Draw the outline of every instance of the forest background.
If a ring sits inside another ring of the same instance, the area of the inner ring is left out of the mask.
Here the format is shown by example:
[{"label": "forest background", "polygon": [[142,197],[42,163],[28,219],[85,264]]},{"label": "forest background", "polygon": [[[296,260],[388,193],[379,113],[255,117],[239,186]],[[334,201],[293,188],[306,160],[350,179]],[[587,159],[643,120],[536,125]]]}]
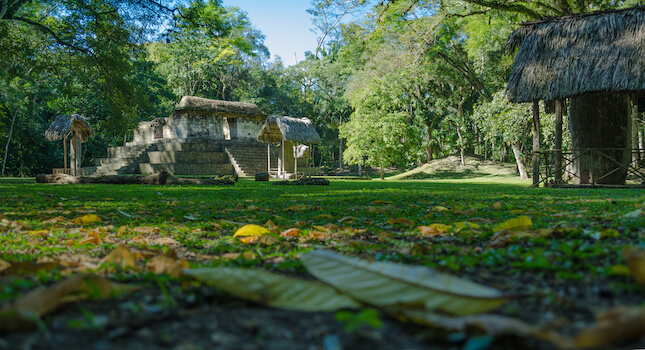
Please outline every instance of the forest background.
[{"label": "forest background", "polygon": [[[503,93],[514,55],[505,50],[506,37],[522,22],[556,16],[635,6],[635,1],[577,0],[518,1],[502,0],[431,1],[421,0],[311,0],[312,27],[318,36],[317,48],[297,64],[287,67],[277,58],[272,61],[262,33],[252,25],[243,8],[223,6],[220,0],[181,1],[133,0],[9,0],[0,4],[0,148],[3,176],[33,176],[61,166],[63,147],[61,143],[45,141],[44,132],[58,114],[80,113],[87,117],[97,135],[83,146],[83,163],[89,166],[94,158],[106,156],[107,147],[120,145],[131,139],[138,122],[170,115],[176,102],[184,95],[256,103],[265,114],[309,117],[323,138],[314,157],[329,172],[353,163],[376,167],[414,167],[433,159],[455,154],[473,154],[504,161],[512,159],[519,167],[530,161],[530,105],[508,104]],[[542,116],[543,147],[553,148],[554,115]]]}]

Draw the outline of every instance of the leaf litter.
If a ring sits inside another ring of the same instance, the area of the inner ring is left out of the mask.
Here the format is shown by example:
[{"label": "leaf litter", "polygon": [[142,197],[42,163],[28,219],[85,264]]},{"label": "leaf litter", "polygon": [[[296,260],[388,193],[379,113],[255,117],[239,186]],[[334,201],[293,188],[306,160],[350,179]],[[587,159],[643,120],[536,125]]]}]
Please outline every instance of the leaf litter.
[{"label": "leaf litter", "polygon": [[[638,226],[642,216],[632,208],[625,209],[621,215],[610,215],[606,199],[571,200],[572,226],[563,231],[557,222],[534,216],[540,209],[513,208],[519,203],[506,200],[475,200],[470,207],[451,201],[447,191],[433,190],[437,198],[410,203],[410,197],[383,196],[388,200],[379,200],[377,187],[374,194],[367,194],[363,211],[355,203],[346,211],[333,211],[333,205],[321,207],[330,213],[320,213],[321,206],[291,200],[279,217],[266,208],[249,235],[236,234],[252,216],[228,210],[224,217],[212,217],[219,207],[194,201],[189,212],[181,212],[180,207],[158,211],[166,218],[166,222],[144,221],[134,215],[110,215],[98,205],[77,210],[76,222],[61,215],[34,221],[14,210],[1,213],[0,227],[6,234],[1,266],[9,266],[0,272],[9,283],[17,275],[9,270],[33,255],[52,268],[23,269],[23,276],[48,274],[53,271],[76,278],[82,271],[113,284],[125,272],[128,287],[149,289],[145,276],[168,276],[176,291],[170,293],[166,282],[156,282],[167,305],[176,305],[192,287],[186,281],[192,271],[209,271],[208,283],[200,286],[200,294],[211,288],[263,305],[291,308],[300,301],[314,311],[318,302],[307,304],[317,292],[289,294],[300,283],[309,291],[312,284],[326,286],[336,294],[322,299],[349,298],[353,306],[330,307],[329,311],[377,306],[377,317],[390,317],[442,331],[441,340],[450,343],[453,334],[465,334],[464,341],[487,333],[494,343],[508,336],[518,337],[530,343],[538,340],[559,348],[611,348],[638,338],[642,331],[626,325],[643,317],[638,303],[601,309],[587,304],[587,311],[570,319],[561,315],[549,321],[549,314],[585,307],[568,295],[583,295],[585,289],[616,296],[641,292],[641,254],[637,245],[641,236]],[[532,324],[517,306],[534,300],[550,309],[539,324]],[[60,307],[61,303],[28,315],[30,327],[42,323],[43,316]],[[547,212],[564,212],[562,205],[554,210],[547,206],[560,202],[538,201],[531,205]],[[13,312],[22,299],[13,293],[1,306]],[[144,212],[122,204],[123,212],[149,215],[154,209]],[[550,287],[544,288],[529,277],[540,273]],[[260,285],[243,292],[234,289],[251,281]],[[321,246],[331,250],[341,250],[343,254],[308,250]],[[327,274],[318,271],[327,265],[336,266]],[[217,287],[214,276],[230,281]],[[589,212],[588,206],[594,206],[594,215],[576,214]],[[599,314],[596,323],[584,316]],[[41,251],[30,249],[29,244],[39,244]],[[622,298],[626,304],[633,303],[635,298]],[[261,207],[272,208],[270,198]],[[597,283],[609,275],[609,284]],[[95,215],[102,220],[91,221],[88,215]],[[385,210],[369,210],[378,205]],[[576,273],[584,280],[572,279]],[[599,232],[597,237],[584,232]],[[65,302],[78,299],[62,297]],[[617,218],[612,226],[608,218]],[[586,288],[583,281],[592,281]]]}]

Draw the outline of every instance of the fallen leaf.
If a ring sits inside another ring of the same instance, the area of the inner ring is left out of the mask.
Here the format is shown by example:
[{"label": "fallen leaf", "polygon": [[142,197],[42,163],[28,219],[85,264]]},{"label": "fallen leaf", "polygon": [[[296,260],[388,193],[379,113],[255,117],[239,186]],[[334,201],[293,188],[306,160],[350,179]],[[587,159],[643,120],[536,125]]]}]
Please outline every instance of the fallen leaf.
[{"label": "fallen leaf", "polygon": [[632,306],[620,306],[605,311],[599,314],[596,318],[596,323],[590,327],[582,330],[575,336],[576,349],[597,348],[601,348],[606,346],[615,342],[624,342],[642,337],[645,332],[645,308]]},{"label": "fallen leaf", "polygon": [[263,227],[258,225],[248,224],[247,224],[238,229],[234,234],[233,237],[257,236],[261,236],[265,234],[270,233],[270,231]]},{"label": "fallen leaf", "polygon": [[483,333],[495,337],[506,335],[513,335],[522,338],[533,338],[551,342],[561,349],[569,349],[573,348],[574,342],[572,338],[553,332],[544,331],[532,325],[526,323],[520,320],[501,315],[489,314],[471,315],[459,317],[453,317],[434,313],[423,310],[399,309],[394,309],[389,312],[397,315],[401,314],[414,323],[437,329],[441,329],[448,333],[458,332],[462,332],[472,335],[479,335]]},{"label": "fallen leaf", "polygon": [[393,202],[392,201],[388,201],[377,199],[379,200],[375,200],[371,203],[374,204],[393,204]]},{"label": "fallen leaf", "polygon": [[161,231],[160,228],[156,227],[152,227],[142,226],[141,227],[137,227],[131,230],[134,232],[144,234],[156,234],[160,232]]},{"label": "fallen leaf", "polygon": [[245,237],[239,237],[238,240],[243,243],[250,244],[258,242],[261,236],[247,236]]},{"label": "fallen leaf", "polygon": [[331,238],[331,234],[329,232],[325,232],[312,230],[310,231],[309,232],[309,236],[311,239],[324,240],[329,239]]},{"label": "fallen leaf", "polygon": [[269,234],[268,234],[260,237],[259,238],[259,243],[269,246],[280,243],[282,241],[281,240],[273,235]]},{"label": "fallen leaf", "polygon": [[68,219],[64,217],[60,216],[59,216],[46,220],[43,221],[44,224],[53,224],[58,223],[67,222]]},{"label": "fallen leaf", "polygon": [[131,268],[137,270],[139,269],[136,264],[136,260],[134,254],[130,250],[125,244],[120,243],[114,250],[102,259],[101,258],[100,263],[113,263],[119,266],[123,269]]},{"label": "fallen leaf", "polygon": [[95,275],[77,275],[48,287],[40,287],[30,292],[11,303],[0,308],[0,330],[11,331],[26,330],[34,328],[40,317],[54,310],[64,303],[73,302],[86,299],[105,299],[123,293],[139,289],[139,287],[116,283]]},{"label": "fallen leaf", "polygon": [[620,236],[620,232],[614,229],[608,228],[609,229],[604,229],[601,233],[601,237],[616,237]]},{"label": "fallen leaf", "polygon": [[493,231],[499,231],[504,229],[509,230],[518,230],[527,229],[532,226],[532,222],[529,216],[521,216],[516,218],[510,219],[502,223],[495,227]]},{"label": "fallen leaf", "polygon": [[637,218],[643,215],[643,208],[640,208],[625,214],[623,217],[628,218]]},{"label": "fallen leaf", "polygon": [[300,235],[300,230],[297,228],[292,228],[280,233],[280,236],[284,238],[293,237],[299,237]]},{"label": "fallen leaf", "polygon": [[167,274],[173,277],[179,277],[182,273],[182,269],[189,267],[189,264],[184,260],[179,260],[175,258],[170,257],[166,255],[158,255],[149,260],[146,267],[156,274]]},{"label": "fallen leaf", "polygon": [[471,222],[465,221],[461,222],[459,222],[455,223],[455,228],[457,231],[457,232],[461,231],[465,229],[480,229],[480,226],[477,224]]},{"label": "fallen leaf", "polygon": [[506,246],[508,244],[514,241],[518,238],[528,237],[533,238],[537,236],[533,234],[525,231],[516,231],[508,229],[503,229],[496,232],[491,238],[489,245],[489,247],[493,247],[493,248]]},{"label": "fallen leaf", "polygon": [[14,262],[4,262],[5,264],[9,264],[2,272],[3,275],[33,275],[41,271],[48,271],[53,269],[57,267],[58,263],[48,262],[41,263],[33,261],[16,261]]},{"label": "fallen leaf", "polygon": [[99,244],[103,241],[98,231],[92,231],[88,232],[86,237],[79,241],[78,244],[89,244],[87,243],[95,244]]},{"label": "fallen leaf", "polygon": [[342,223],[346,221],[350,222],[356,220],[356,217],[348,216],[346,216],[338,220],[338,223]]},{"label": "fallen leaf", "polygon": [[177,245],[180,243],[179,242],[169,237],[160,237],[162,238],[158,238],[150,240],[151,245],[152,244],[163,245]]},{"label": "fallen leaf", "polygon": [[9,263],[1,259],[0,260],[0,272],[1,272],[11,267],[11,263]]},{"label": "fallen leaf", "polygon": [[184,270],[184,274],[192,277],[235,295],[240,298],[260,303],[274,307],[304,311],[335,311],[340,309],[361,307],[358,303],[346,295],[341,294],[332,287],[319,282],[284,276],[261,270],[242,268],[229,268],[219,267],[217,268],[208,268],[188,269]]},{"label": "fallen leaf", "polygon": [[102,221],[101,217],[97,215],[93,214],[88,214],[74,219],[71,221],[78,225],[86,225]]},{"label": "fallen leaf", "polygon": [[302,204],[297,204],[299,205],[293,205],[288,207],[283,210],[287,211],[301,211],[307,209],[307,206]]},{"label": "fallen leaf", "polygon": [[429,310],[437,310],[457,315],[465,315],[489,311],[507,302],[507,298],[497,290],[423,266],[411,266],[389,262],[369,261],[348,257],[328,251],[319,250],[306,253],[301,257],[301,261],[307,270],[317,278],[331,285],[356,299],[372,305],[383,306],[405,305],[411,307],[425,308]]},{"label": "fallen leaf", "polygon": [[398,224],[409,226],[413,226],[414,224],[415,223],[411,220],[407,218],[399,217],[401,218],[391,218],[386,221],[387,224],[394,225],[400,225]]},{"label": "fallen leaf", "polygon": [[623,249],[622,254],[623,258],[626,262],[632,276],[636,282],[642,285],[645,285],[645,249],[638,247],[632,247],[628,246]]},{"label": "fallen leaf", "polygon": [[436,223],[429,226],[420,226],[415,229],[415,231],[418,231],[421,235],[426,236],[433,236],[442,235],[452,228],[451,226],[438,223]]},{"label": "fallen leaf", "polygon": [[280,234],[280,230],[278,226],[275,224],[269,219],[265,224],[264,227],[271,232],[275,234]]}]

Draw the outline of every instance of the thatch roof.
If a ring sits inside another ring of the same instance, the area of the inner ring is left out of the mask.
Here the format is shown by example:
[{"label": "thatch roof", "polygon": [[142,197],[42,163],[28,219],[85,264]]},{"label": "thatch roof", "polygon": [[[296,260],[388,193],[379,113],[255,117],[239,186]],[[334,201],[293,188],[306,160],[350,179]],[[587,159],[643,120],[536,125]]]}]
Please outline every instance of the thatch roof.
[{"label": "thatch roof", "polygon": [[307,118],[295,118],[287,116],[268,116],[257,138],[260,141],[266,143],[280,143],[283,138],[288,141],[304,143],[310,143],[315,144],[320,142],[320,137],[316,131],[311,121]]},{"label": "thatch roof", "polygon": [[507,40],[507,48],[512,51],[519,47],[507,87],[507,95],[512,102],[529,102],[535,100],[555,100],[591,92],[605,91],[622,92],[641,91],[645,90],[645,6],[628,9],[562,17],[540,21],[523,23]]},{"label": "thatch roof", "polygon": [[77,114],[72,114],[70,115],[58,115],[56,118],[45,132],[46,139],[52,141],[63,139],[71,130],[81,139],[81,142],[86,142],[88,138],[94,134],[94,132],[84,116]]},{"label": "thatch roof", "polygon": [[234,102],[219,100],[215,100],[192,96],[184,96],[174,110],[183,110],[187,109],[219,112],[237,114],[257,116],[262,116],[263,114],[257,105],[252,103],[238,102]]}]

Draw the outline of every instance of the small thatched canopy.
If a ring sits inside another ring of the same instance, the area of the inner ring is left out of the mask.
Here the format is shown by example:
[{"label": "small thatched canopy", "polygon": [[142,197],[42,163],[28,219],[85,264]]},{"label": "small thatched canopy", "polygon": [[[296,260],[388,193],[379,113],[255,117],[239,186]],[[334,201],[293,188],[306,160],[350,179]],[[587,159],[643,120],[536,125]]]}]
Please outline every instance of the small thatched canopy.
[{"label": "small thatched canopy", "polygon": [[508,98],[513,102],[528,102],[536,100],[555,100],[596,91],[631,92],[645,90],[645,7],[637,7],[628,9],[562,17],[540,21],[523,23],[507,40],[507,48],[512,51],[519,47],[507,87]]},{"label": "small thatched canopy", "polygon": [[296,118],[285,116],[268,116],[257,138],[260,141],[266,143],[280,143],[282,140],[295,142],[316,144],[320,142],[320,137],[316,131],[311,121],[307,118]]},{"label": "small thatched canopy", "polygon": [[194,110],[209,111],[237,114],[256,116],[263,114],[257,105],[252,103],[238,102],[234,102],[219,100],[208,99],[199,97],[189,96],[183,96],[176,108],[177,111],[182,110],[190,109]]},{"label": "small thatched canopy", "polygon": [[94,134],[94,132],[84,116],[77,114],[73,114],[71,115],[59,115],[45,132],[45,136],[47,140],[54,141],[64,139],[67,134],[72,131],[80,138],[81,142],[86,142],[88,138]]}]

